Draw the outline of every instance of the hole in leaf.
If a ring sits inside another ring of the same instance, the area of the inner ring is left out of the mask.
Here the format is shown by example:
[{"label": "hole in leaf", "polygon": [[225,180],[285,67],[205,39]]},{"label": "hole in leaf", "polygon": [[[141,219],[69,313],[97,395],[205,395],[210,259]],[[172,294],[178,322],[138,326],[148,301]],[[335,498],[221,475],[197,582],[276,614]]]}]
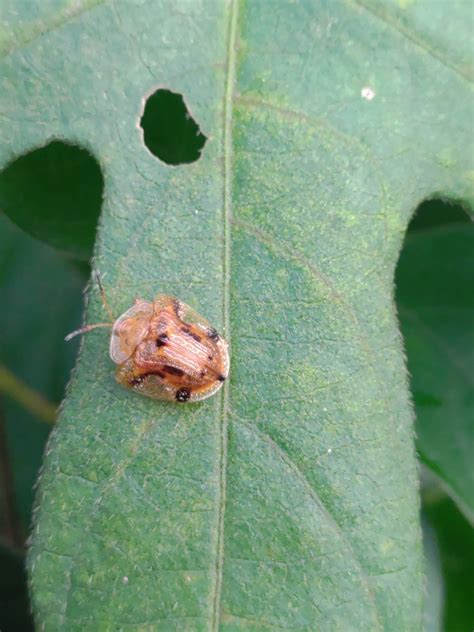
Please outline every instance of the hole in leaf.
[{"label": "hole in leaf", "polygon": [[155,92],[147,99],[140,123],[143,130],[145,144],[151,153],[167,164],[172,165],[188,164],[198,160],[207,139],[188,111],[181,94],[174,93],[168,90],[160,89]]},{"label": "hole in leaf", "polygon": [[408,227],[408,234],[420,229],[459,222],[470,223],[469,217],[462,203],[448,200],[439,199],[435,198],[422,202],[418,207]]},{"label": "hole in leaf", "polygon": [[466,502],[471,493],[466,473],[471,467],[472,456],[468,447],[472,441],[472,375],[474,340],[474,267],[471,262],[474,251],[474,226],[461,203],[434,199],[422,203],[418,208],[409,226],[396,271],[396,297],[401,329],[404,337],[411,386],[416,412],[417,447],[424,463],[441,477],[461,500]]},{"label": "hole in leaf", "polygon": [[87,261],[91,256],[95,238],[95,233],[102,202],[104,183],[101,169],[96,159],[85,149],[60,141],[53,141],[18,158],[4,169],[0,176],[0,208],[22,229],[34,237],[78,259]]},{"label": "hole in leaf", "polygon": [[474,227],[462,204],[438,199],[433,199],[424,202],[418,207],[409,225],[405,238],[404,246],[400,255],[396,273],[397,300],[403,309],[415,309],[438,305],[455,306],[459,299],[466,300],[471,304],[470,295],[474,296],[468,289],[472,274],[472,265],[469,265],[469,249]]}]

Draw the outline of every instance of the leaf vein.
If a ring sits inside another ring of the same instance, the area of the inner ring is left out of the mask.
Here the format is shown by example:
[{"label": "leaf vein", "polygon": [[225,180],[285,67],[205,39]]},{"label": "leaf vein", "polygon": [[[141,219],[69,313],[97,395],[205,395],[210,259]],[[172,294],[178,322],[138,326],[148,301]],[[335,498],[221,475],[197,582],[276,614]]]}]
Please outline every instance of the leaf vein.
[{"label": "leaf vein", "polygon": [[[232,117],[235,76],[238,0],[232,0],[230,7],[229,21],[227,62],[224,109],[223,146],[224,161],[223,174],[223,275],[223,329],[230,346],[230,264],[232,189]],[[226,501],[226,490],[228,426],[227,420],[229,401],[229,384],[227,380],[224,385],[221,401],[220,430],[219,499],[216,551],[215,580],[212,601],[212,609],[211,628],[212,632],[218,632],[220,626],[221,608],[221,597],[223,578],[224,552],[224,525]]]},{"label": "leaf vein", "polygon": [[389,27],[391,29],[397,32],[417,47],[423,50],[431,57],[437,60],[444,66],[455,73],[463,79],[472,82],[473,78],[468,72],[459,67],[437,51],[436,48],[432,47],[417,34],[403,25],[392,15],[381,7],[375,7],[371,6],[364,0],[351,0],[353,4],[358,6],[366,11]]},{"label": "leaf vein", "polygon": [[106,0],[88,0],[71,13],[67,13],[57,16],[53,16],[49,24],[45,24],[39,21],[33,25],[29,34],[25,34],[21,37],[17,38],[10,48],[6,47],[3,51],[0,51],[0,59],[8,57],[13,52],[32,42],[38,38],[54,31],[60,28],[69,22],[83,14],[105,3]]},{"label": "leaf vein", "polygon": [[282,447],[268,434],[260,429],[258,426],[239,417],[238,421],[248,429],[258,435],[263,441],[267,443],[286,465],[296,476],[306,490],[310,498],[326,517],[334,532],[338,534],[342,543],[344,543],[356,566],[360,577],[366,592],[373,606],[374,621],[377,630],[383,630],[383,626],[380,617],[375,598],[374,592],[370,584],[370,577],[362,565],[357,555],[351,542],[339,524],[334,517],[323,503],[320,496],[303,471],[293,459],[289,455],[286,450]]}]

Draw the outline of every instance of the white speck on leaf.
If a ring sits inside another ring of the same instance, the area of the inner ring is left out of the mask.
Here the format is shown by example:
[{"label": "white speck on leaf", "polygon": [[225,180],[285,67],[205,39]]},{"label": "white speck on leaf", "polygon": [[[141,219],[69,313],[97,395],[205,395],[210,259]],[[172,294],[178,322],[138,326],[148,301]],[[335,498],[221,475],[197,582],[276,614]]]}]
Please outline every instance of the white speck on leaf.
[{"label": "white speck on leaf", "polygon": [[127,585],[129,580],[127,576],[123,576],[122,580],[124,585]]},{"label": "white speck on leaf", "polygon": [[375,96],[375,91],[369,86],[364,86],[361,91],[361,97],[369,101],[373,100],[373,99],[376,95]]},{"label": "white speck on leaf", "polygon": [[327,450],[327,454],[330,455],[332,452],[332,448],[328,448]]}]

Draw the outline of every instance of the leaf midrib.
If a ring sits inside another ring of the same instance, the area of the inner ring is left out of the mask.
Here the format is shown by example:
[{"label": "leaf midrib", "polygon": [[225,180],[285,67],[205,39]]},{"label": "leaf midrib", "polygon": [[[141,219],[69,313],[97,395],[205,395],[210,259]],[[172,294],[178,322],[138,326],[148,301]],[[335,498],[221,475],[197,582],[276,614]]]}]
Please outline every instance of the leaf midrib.
[{"label": "leaf midrib", "polygon": [[[224,156],[223,185],[223,322],[224,334],[229,345],[231,345],[230,316],[230,266],[232,189],[232,122],[236,59],[236,47],[238,0],[231,0],[229,11],[228,41],[223,130],[223,152]],[[218,632],[220,626],[221,612],[221,599],[223,575],[224,553],[224,525],[226,501],[228,425],[229,385],[228,379],[224,384],[221,399],[220,432],[219,485],[219,501],[216,549],[215,581],[213,594],[211,628],[212,632]]]},{"label": "leaf midrib", "polygon": [[[225,97],[224,101],[223,144],[224,163],[223,174],[223,292],[223,327],[227,342],[231,345],[230,315],[231,247],[231,233],[232,223],[236,223],[232,215],[232,163],[233,145],[232,136],[234,100],[240,96],[235,94],[236,47],[238,16],[238,0],[231,0],[229,18]],[[224,558],[224,529],[226,502],[227,449],[228,439],[229,394],[229,381],[226,381],[222,389],[220,423],[219,490],[219,502],[216,547],[215,581],[212,596],[211,632],[219,632],[222,613],[221,597],[222,593]],[[321,503],[319,497],[302,473],[283,451],[284,462],[295,468],[311,490],[311,497]],[[365,571],[355,555],[354,556],[367,583],[367,591],[371,594]],[[379,614],[374,601],[374,611],[375,619],[381,628]],[[352,545],[346,540],[344,532],[340,532],[352,553]],[[324,511],[333,519],[325,507]],[[338,530],[341,528],[334,522]],[[335,293],[335,298],[341,298]]]}]

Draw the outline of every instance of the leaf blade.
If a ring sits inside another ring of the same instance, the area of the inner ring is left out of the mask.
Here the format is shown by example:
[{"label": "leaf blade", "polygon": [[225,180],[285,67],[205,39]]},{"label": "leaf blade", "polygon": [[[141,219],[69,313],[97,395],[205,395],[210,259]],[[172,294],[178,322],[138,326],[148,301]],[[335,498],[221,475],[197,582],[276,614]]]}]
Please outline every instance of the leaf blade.
[{"label": "leaf blade", "polygon": [[[222,476],[222,401],[218,398],[189,409],[137,399],[114,385],[100,332],[89,334],[60,423],[51,441],[39,498],[40,506],[30,563],[37,617],[46,628],[95,629],[112,625],[196,630],[282,627],[286,629],[381,629],[390,622],[400,629],[415,629],[421,622],[421,559],[416,468],[403,359],[391,297],[393,271],[404,228],[417,201],[436,186],[466,193],[467,151],[459,156],[460,169],[446,169],[460,132],[447,116],[448,103],[425,98],[436,74],[458,90],[458,78],[422,54],[404,48],[403,38],[353,5],[338,5],[337,18],[325,3],[273,8],[267,3],[239,5],[236,93],[232,102],[232,160],[223,152],[224,130],[229,13],[227,4],[192,6],[177,15],[166,2],[152,4],[157,17],[129,5],[102,5],[48,35],[49,55],[41,57],[41,69],[48,76],[57,71],[69,90],[84,94],[84,77],[92,76],[101,97],[88,102],[88,117],[79,116],[69,101],[68,116],[59,117],[54,104],[35,83],[36,116],[63,137],[85,140],[106,171],[106,193],[95,263],[105,273],[110,305],[120,313],[139,295],[148,298],[158,291],[176,294],[220,327],[225,323],[225,231],[230,245],[229,316],[233,340],[228,425],[229,434],[221,598],[216,591]],[[170,170],[146,153],[133,129],[143,94],[164,79],[182,95],[208,140],[200,162]],[[392,60],[401,53],[406,69],[415,64],[416,87],[408,101],[399,98],[400,75]],[[7,75],[36,65],[41,51],[33,45],[6,64]],[[40,135],[37,123],[9,143],[18,151],[29,148]],[[439,114],[447,119],[435,138],[446,149],[441,159],[428,132]],[[222,210],[226,190],[232,201],[232,221],[226,230]],[[88,321],[101,317],[97,293],[91,293]],[[76,75],[66,79],[63,59],[79,64]],[[375,41],[380,53],[372,70],[367,65]],[[369,103],[360,90],[371,84],[375,96]],[[249,559],[266,570],[248,571]],[[409,112],[419,109],[424,115],[414,121]],[[189,45],[182,47],[183,35],[192,32]],[[346,559],[349,541],[355,554]]]}]

